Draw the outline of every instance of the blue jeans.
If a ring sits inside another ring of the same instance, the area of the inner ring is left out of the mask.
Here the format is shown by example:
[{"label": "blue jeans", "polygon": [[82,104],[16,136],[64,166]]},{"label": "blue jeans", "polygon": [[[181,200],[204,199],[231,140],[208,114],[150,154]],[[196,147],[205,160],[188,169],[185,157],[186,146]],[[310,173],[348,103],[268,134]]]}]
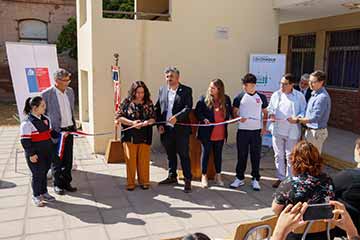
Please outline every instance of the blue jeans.
[{"label": "blue jeans", "polygon": [[202,174],[206,174],[207,172],[209,156],[210,156],[211,150],[213,150],[214,154],[214,161],[216,173],[221,173],[222,157],[222,151],[224,143],[224,139],[219,141],[207,141],[202,142],[202,153],[201,157],[202,167]]}]

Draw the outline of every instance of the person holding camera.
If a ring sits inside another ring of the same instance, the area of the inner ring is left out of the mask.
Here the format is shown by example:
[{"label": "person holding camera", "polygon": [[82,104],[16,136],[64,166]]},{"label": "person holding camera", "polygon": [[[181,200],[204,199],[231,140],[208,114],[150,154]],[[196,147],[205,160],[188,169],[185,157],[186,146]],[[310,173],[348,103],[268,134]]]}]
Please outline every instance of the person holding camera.
[{"label": "person holding camera", "polygon": [[[292,230],[302,226],[308,223],[302,219],[308,207],[308,204],[299,202],[295,205],[290,204],[283,210],[278,219],[272,236],[271,240],[281,240],[286,239]],[[359,240],[360,238],[357,229],[345,207],[343,204],[337,201],[331,201],[328,203],[334,207],[333,214],[336,215],[340,215],[340,217],[331,219],[325,221],[335,225],[345,231],[347,236],[347,239],[352,240]]]}]

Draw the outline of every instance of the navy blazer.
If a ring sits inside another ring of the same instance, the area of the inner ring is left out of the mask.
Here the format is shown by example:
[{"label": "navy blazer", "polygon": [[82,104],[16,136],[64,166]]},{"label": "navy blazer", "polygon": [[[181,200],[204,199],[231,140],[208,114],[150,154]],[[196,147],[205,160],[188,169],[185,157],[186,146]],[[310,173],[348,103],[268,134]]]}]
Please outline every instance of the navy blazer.
[{"label": "navy blazer", "polygon": [[[193,102],[192,95],[192,90],[190,87],[180,84],[178,87],[175,98],[172,110],[172,116],[176,116],[177,122],[182,123],[190,123],[189,114],[192,109]],[[166,121],[167,112],[168,104],[168,85],[160,87],[158,99],[154,107],[156,114],[156,121]],[[175,129],[177,129],[181,132],[191,134],[191,127],[187,126],[175,125]]]},{"label": "navy blazer", "polygon": [[[197,119],[201,122],[199,123],[204,123],[204,120],[207,119],[212,123],[214,123],[215,122],[214,111],[213,107],[211,108],[208,107],[205,102],[205,96],[201,96],[198,101],[195,108],[195,112]],[[212,132],[214,127],[212,126],[206,126],[204,127],[198,127],[197,138],[203,142],[206,142],[210,140]],[[231,115],[232,109],[231,101],[229,96],[225,95],[225,100],[226,112],[225,121],[230,119]],[[227,124],[225,124],[225,125],[225,138],[226,140],[228,135]]]},{"label": "navy blazer", "polygon": [[[311,91],[310,87],[308,87],[306,92],[304,96],[305,96],[306,102],[308,102],[311,96],[312,90]],[[297,85],[293,88],[299,91],[301,91],[299,85]]]}]

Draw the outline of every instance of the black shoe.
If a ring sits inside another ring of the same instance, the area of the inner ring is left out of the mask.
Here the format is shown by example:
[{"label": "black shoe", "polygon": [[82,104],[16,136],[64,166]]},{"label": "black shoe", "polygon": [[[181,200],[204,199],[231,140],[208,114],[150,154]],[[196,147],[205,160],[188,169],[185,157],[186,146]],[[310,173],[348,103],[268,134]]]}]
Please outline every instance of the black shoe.
[{"label": "black shoe", "polygon": [[64,195],[65,193],[64,189],[61,188],[57,186],[54,187],[54,192],[59,195]]},{"label": "black shoe", "polygon": [[191,181],[189,180],[185,180],[184,192],[186,193],[190,193],[191,191]]},{"label": "black shoe", "polygon": [[147,185],[141,185],[141,188],[144,190],[148,190],[149,188],[149,186]]},{"label": "black shoe", "polygon": [[277,180],[276,182],[272,184],[273,189],[274,188],[278,188],[281,183],[281,180]]},{"label": "black shoe", "polygon": [[75,187],[73,187],[70,185],[64,188],[64,189],[69,192],[76,192],[77,190],[77,188]]},{"label": "black shoe", "polygon": [[168,178],[164,179],[164,180],[159,182],[160,185],[171,184],[176,184],[178,183],[177,178],[178,177],[173,177],[169,176]]}]

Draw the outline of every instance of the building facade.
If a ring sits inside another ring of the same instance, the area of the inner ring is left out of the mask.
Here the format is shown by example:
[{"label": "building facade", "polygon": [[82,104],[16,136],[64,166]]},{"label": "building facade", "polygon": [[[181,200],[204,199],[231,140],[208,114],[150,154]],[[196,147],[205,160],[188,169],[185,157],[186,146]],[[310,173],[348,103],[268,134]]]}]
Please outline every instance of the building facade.
[{"label": "building facade", "polygon": [[295,74],[299,79],[302,73],[310,73],[317,69],[324,70],[327,74],[328,78],[326,86],[332,100],[332,109],[330,119],[330,125],[337,128],[351,131],[356,133],[360,133],[360,32],[360,11],[355,13],[339,15],[315,19],[285,23],[280,25],[280,47],[279,52],[287,54],[287,71]]},{"label": "building facade", "polygon": [[[70,17],[75,17],[76,13],[76,0],[0,0],[0,100],[5,101],[14,101],[14,96],[9,68],[7,62],[5,44],[6,41],[13,42],[23,41],[24,42],[41,42],[53,44],[56,42],[57,38],[63,27],[67,22]],[[75,60],[71,59],[65,54],[61,54],[59,57],[59,65],[66,68],[75,73],[77,70],[77,63]],[[78,85],[73,82],[74,87]]]},{"label": "building facade", "polygon": [[[210,81],[215,78],[220,78],[224,80],[227,94],[233,98],[242,89],[241,78],[248,71],[249,63],[249,54],[254,53],[276,53],[278,37],[278,12],[274,10],[272,1],[256,0],[229,0],[225,1],[193,0],[151,0],[151,5],[145,4],[149,1],[135,1],[135,9],[137,13],[134,19],[111,19],[103,17],[102,1],[77,0],[79,77],[79,98],[80,120],[85,130],[94,133],[106,132],[113,130],[113,118],[114,114],[113,99],[113,88],[111,78],[110,66],[114,63],[113,55],[118,52],[121,75],[122,97],[126,94],[131,82],[138,80],[144,80],[152,93],[152,100],[156,100],[159,87],[165,83],[163,75],[164,68],[170,65],[176,65],[181,70],[181,82],[193,88],[194,105],[199,96],[206,93]],[[112,136],[88,138],[95,152],[104,152],[108,141]],[[235,142],[236,125],[232,125],[230,129],[229,142]]]}]

